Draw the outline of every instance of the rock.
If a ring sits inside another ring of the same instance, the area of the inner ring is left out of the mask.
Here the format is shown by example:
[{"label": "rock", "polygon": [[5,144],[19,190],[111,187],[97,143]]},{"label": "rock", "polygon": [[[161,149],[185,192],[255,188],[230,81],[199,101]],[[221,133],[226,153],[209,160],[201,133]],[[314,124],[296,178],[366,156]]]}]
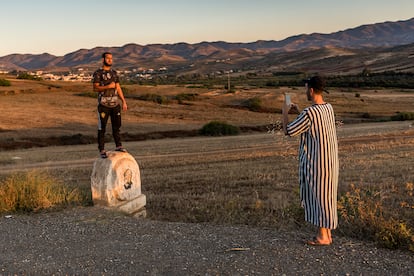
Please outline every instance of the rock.
[{"label": "rock", "polygon": [[144,208],[146,204],[146,197],[141,192],[141,183],[139,166],[135,159],[128,153],[124,152],[107,151],[108,158],[104,159],[98,158],[94,163],[91,179],[92,200],[95,206],[103,206],[118,210],[130,214],[138,213],[145,214]]}]

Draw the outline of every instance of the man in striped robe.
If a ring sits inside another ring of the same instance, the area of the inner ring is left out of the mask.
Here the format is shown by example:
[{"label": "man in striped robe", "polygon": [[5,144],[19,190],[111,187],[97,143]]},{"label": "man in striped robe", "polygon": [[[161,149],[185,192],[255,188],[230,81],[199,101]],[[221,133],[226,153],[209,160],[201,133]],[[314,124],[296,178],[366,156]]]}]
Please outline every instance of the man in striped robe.
[{"label": "man in striped robe", "polygon": [[312,105],[304,109],[295,120],[289,123],[288,118],[288,112],[295,109],[299,113],[297,105],[293,104],[285,103],[283,109],[283,129],[286,135],[291,136],[295,136],[300,134],[299,163],[300,197],[302,206],[305,212],[305,221],[312,223],[318,227],[317,235],[306,243],[310,245],[330,245],[332,242],[331,229],[335,229],[338,225],[337,206],[337,193],[339,168],[337,139],[334,112],[331,104],[325,102],[322,95],[325,87],[325,82],[320,76],[315,76],[305,81],[306,93],[309,101],[312,101]]}]

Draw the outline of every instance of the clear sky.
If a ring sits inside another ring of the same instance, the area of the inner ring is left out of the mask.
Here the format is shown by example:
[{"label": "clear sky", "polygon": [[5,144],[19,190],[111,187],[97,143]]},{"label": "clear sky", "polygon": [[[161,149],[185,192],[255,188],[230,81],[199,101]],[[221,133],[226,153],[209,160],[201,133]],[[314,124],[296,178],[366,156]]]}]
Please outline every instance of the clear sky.
[{"label": "clear sky", "polygon": [[330,33],[367,24],[404,20],[414,17],[414,0],[408,0],[16,0],[0,0],[1,13],[0,20],[1,39],[0,44],[0,56],[16,53],[23,54],[36,54],[47,53],[59,56],[82,49],[89,49],[99,46],[122,46],[129,43],[144,45],[159,43],[176,43],[180,42],[195,43],[204,41],[249,42],[260,40],[281,40],[294,35],[315,33]]}]

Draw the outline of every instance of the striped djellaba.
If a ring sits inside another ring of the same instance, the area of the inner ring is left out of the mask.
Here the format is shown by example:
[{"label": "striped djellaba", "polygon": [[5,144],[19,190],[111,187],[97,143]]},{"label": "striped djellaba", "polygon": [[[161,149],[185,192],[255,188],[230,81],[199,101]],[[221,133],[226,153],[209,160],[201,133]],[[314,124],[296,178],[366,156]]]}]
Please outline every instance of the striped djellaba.
[{"label": "striped djellaba", "polygon": [[309,222],[319,227],[334,229],[338,226],[337,203],[337,197],[339,166],[338,153],[338,148],[334,112],[332,106],[328,103],[323,104],[315,104],[303,110],[297,118],[287,126],[287,135],[292,136],[301,135],[300,139],[299,158],[299,169],[300,191],[301,204],[305,211],[305,221]]}]

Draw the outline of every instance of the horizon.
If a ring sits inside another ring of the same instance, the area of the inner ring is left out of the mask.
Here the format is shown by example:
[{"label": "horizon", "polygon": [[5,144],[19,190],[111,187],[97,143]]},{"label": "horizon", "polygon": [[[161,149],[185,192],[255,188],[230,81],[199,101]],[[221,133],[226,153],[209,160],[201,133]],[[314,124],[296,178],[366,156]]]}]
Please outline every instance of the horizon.
[{"label": "horizon", "polygon": [[[19,54],[41,55],[46,53],[55,56],[62,56],[83,49],[92,49],[98,47],[121,47],[128,44],[146,45],[187,43],[194,44],[205,42],[249,43],[259,41],[280,41],[296,35],[317,33],[328,34],[358,27],[364,25],[411,20],[414,16],[410,13],[414,8],[414,2],[406,0],[396,0],[391,2],[384,0],[367,0],[362,2],[351,0],[345,3],[341,1],[316,0],[311,3],[298,1],[259,0],[255,2],[244,0],[230,0],[226,1],[214,0],[179,0],[171,1],[163,0],[145,1],[121,0],[115,4],[107,0],[72,0],[69,6],[64,1],[40,0],[36,1],[22,0],[18,2],[9,2],[2,5],[5,13],[0,22],[1,26],[8,26],[7,39],[3,40],[0,49],[0,56]],[[312,15],[322,14],[316,20],[312,20]],[[67,16],[61,16],[70,14],[69,21]],[[352,19],[348,16],[352,13]]]}]

